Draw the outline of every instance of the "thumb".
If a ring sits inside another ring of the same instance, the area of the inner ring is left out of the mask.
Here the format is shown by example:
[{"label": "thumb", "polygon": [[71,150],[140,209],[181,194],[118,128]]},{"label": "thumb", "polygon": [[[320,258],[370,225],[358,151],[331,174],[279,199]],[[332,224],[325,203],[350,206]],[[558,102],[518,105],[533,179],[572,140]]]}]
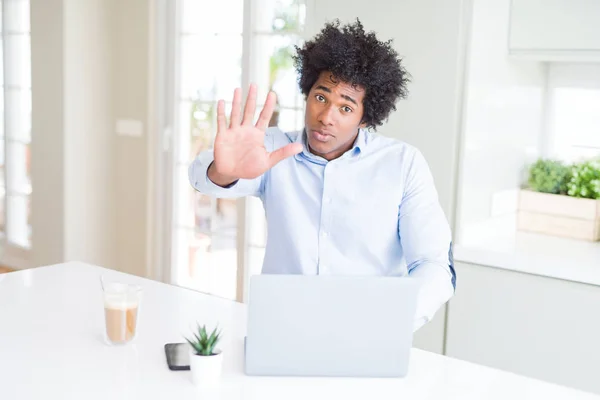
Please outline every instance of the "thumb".
[{"label": "thumb", "polygon": [[303,148],[302,144],[298,143],[293,143],[285,146],[270,153],[269,156],[270,167],[272,167],[281,161],[291,156],[293,156],[302,152]]}]

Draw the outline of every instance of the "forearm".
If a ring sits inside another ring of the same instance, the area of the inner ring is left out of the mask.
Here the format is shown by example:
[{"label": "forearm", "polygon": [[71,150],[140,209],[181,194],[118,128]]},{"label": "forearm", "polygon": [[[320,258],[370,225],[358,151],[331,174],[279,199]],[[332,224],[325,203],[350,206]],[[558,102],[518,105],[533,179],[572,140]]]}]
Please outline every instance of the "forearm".
[{"label": "forearm", "polygon": [[425,262],[413,268],[410,273],[410,277],[418,281],[420,289],[417,301],[417,306],[414,323],[414,331],[416,331],[431,320],[435,314],[454,294],[453,277],[449,266],[440,264],[435,262]]}]

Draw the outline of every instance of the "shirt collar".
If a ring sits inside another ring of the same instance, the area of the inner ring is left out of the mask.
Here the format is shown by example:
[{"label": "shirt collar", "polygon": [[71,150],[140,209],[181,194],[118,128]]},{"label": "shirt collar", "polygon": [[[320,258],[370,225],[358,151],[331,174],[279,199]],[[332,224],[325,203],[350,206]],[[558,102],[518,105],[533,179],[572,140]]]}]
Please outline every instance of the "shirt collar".
[{"label": "shirt collar", "polygon": [[367,136],[368,132],[365,129],[359,128],[359,132],[353,146],[353,149],[356,154],[362,153],[364,150],[367,144]]},{"label": "shirt collar", "polygon": [[[355,157],[362,153],[365,149],[367,144],[368,139],[367,137],[368,133],[365,129],[359,128],[359,131],[352,148],[346,153],[342,157],[347,155]],[[297,160],[301,154],[310,159],[316,159],[323,160],[322,158],[311,153],[309,149],[306,137],[306,130],[304,129],[299,133],[295,139],[295,143],[301,143],[303,146],[303,151],[296,155]]]}]

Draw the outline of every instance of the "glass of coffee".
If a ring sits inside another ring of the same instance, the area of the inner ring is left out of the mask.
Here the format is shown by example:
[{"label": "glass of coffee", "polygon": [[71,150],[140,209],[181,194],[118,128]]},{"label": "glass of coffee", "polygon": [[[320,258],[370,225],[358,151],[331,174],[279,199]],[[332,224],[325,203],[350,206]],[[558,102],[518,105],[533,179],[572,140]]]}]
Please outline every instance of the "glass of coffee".
[{"label": "glass of coffee", "polygon": [[101,278],[103,293],[105,321],[105,339],[107,343],[115,345],[125,344],[131,341],[136,337],[138,317],[142,294],[142,290],[140,286],[124,283],[106,280]]}]

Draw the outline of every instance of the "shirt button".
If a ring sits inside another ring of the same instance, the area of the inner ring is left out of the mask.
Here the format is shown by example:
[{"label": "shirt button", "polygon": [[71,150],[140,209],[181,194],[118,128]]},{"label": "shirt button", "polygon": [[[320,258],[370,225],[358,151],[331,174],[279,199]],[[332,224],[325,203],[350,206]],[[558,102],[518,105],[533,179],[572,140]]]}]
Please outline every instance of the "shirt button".
[{"label": "shirt button", "polygon": [[323,238],[324,237],[328,237],[328,232],[324,231],[322,233]]},{"label": "shirt button", "polygon": [[329,204],[330,202],[331,204],[332,200],[330,197],[326,197],[325,199],[325,203]]}]

